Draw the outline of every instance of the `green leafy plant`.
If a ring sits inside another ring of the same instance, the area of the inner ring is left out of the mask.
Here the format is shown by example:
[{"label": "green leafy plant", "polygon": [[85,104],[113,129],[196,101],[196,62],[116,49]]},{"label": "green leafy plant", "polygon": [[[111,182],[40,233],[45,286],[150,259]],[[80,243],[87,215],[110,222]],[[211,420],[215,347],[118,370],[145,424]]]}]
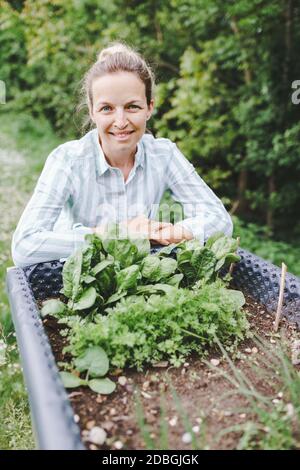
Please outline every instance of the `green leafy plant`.
[{"label": "green leafy plant", "polygon": [[80,378],[77,374],[71,372],[61,371],[60,374],[65,387],[68,388],[73,388],[81,386],[88,386],[89,388],[97,393],[104,394],[109,394],[113,392],[116,387],[115,383],[108,378],[103,378],[107,373],[109,369],[109,362],[105,352],[100,346],[94,346],[85,350],[84,353],[77,357],[74,361],[75,371],[78,373],[86,373],[85,379]]}]

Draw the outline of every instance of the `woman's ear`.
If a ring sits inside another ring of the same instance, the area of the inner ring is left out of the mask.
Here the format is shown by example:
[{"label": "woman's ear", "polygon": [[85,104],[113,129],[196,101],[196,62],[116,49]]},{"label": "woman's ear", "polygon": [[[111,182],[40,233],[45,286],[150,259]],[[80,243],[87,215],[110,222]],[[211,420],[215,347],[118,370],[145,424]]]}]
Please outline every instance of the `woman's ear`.
[{"label": "woman's ear", "polygon": [[148,121],[151,117],[153,112],[154,106],[154,102],[153,98],[150,102],[150,104],[148,106],[148,111],[146,120],[147,119]]}]

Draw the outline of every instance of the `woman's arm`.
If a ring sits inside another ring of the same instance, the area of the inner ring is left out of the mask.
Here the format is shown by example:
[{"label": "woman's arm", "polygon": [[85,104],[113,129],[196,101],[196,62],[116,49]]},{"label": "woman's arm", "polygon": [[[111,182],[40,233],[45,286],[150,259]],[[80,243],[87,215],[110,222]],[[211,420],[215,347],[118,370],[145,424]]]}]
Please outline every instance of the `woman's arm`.
[{"label": "woman's arm", "polygon": [[72,169],[70,164],[65,157],[65,151],[62,145],[49,155],[33,194],[23,213],[13,236],[12,245],[12,255],[15,266],[24,267],[28,265],[67,257],[84,243],[84,237],[86,233],[91,233],[91,229],[82,226],[64,231],[53,231],[53,228],[64,206],[72,193]]},{"label": "woman's arm", "polygon": [[184,219],[176,224],[175,227],[182,227],[192,234],[194,238],[198,239],[202,244],[212,235],[217,232],[222,232],[230,236],[232,235],[233,227],[231,218],[220,200],[200,177],[192,165],[179,150],[176,145],[172,143],[172,157],[168,168],[167,181],[167,185],[171,192],[172,198],[183,205],[184,215]]}]

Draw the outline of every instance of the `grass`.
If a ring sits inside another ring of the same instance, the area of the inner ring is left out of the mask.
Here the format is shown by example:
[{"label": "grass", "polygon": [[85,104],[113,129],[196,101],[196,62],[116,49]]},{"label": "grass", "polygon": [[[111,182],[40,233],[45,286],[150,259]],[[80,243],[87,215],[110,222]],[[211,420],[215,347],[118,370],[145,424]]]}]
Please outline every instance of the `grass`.
[{"label": "grass", "polygon": [[0,138],[1,142],[0,157],[1,162],[0,185],[1,230],[0,243],[0,396],[0,448],[5,450],[20,449],[33,449],[34,443],[31,428],[27,394],[24,387],[22,375],[7,295],[5,290],[6,268],[13,265],[10,251],[11,237],[21,214],[33,190],[46,158],[52,149],[61,143],[55,135],[46,121],[38,121],[23,113],[22,116],[0,112]]}]

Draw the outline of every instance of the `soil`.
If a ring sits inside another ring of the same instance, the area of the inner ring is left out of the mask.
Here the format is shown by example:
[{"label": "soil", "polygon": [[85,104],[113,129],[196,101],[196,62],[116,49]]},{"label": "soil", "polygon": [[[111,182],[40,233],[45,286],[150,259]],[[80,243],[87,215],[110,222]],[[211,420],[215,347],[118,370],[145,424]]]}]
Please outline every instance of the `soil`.
[{"label": "soil", "polygon": [[[132,369],[115,370],[109,377],[117,383],[116,390],[110,395],[99,395],[87,388],[80,387],[70,391],[69,398],[73,407],[76,421],[80,427],[83,441],[87,448],[96,450],[101,449],[150,449],[149,442],[145,441],[138,425],[136,405],[139,400],[142,404],[144,420],[148,427],[150,436],[154,443],[153,448],[159,449],[162,444],[160,431],[162,423],[167,425],[168,445],[164,448],[185,450],[192,449],[191,436],[184,424],[184,414],[193,430],[198,448],[215,449],[236,449],[241,436],[240,432],[230,432],[220,436],[221,431],[235,425],[241,425],[252,418],[246,399],[239,395],[226,393],[234,390],[234,386],[223,376],[224,372],[232,376],[228,361],[216,350],[209,350],[206,362],[194,355],[180,368],[169,367],[167,363],[161,363],[154,367],[146,368],[142,374]],[[282,396],[276,370],[268,368],[263,362],[268,360],[266,350],[255,343],[253,339],[247,339],[240,344],[234,360],[235,366],[245,374],[258,391],[279,401]],[[281,335],[273,333],[273,316],[261,305],[246,296],[246,309],[251,328],[273,348],[283,335],[289,344],[299,335],[295,326],[283,319],[281,323]],[[56,361],[68,361],[62,352],[66,340],[57,333],[64,327],[57,324],[55,319],[48,317],[43,322],[50,341]],[[90,440],[90,430],[98,426],[106,431],[106,439],[103,445],[97,445]],[[180,401],[181,405],[174,399],[174,389]],[[264,374],[257,373],[260,369]]]}]

